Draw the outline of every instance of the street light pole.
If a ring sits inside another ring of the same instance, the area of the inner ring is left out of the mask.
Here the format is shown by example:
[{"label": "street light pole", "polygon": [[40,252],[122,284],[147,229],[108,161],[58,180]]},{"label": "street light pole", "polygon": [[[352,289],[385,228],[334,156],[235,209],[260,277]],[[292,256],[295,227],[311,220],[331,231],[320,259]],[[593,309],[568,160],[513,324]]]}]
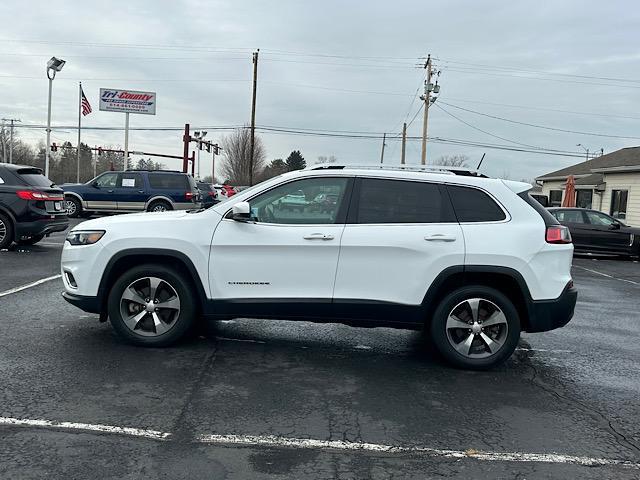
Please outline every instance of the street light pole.
[{"label": "street light pole", "polygon": [[49,82],[48,93],[48,101],[46,139],[45,162],[45,176],[49,178],[50,154],[51,114],[52,94],[52,87],[53,81],[57,72],[60,72],[66,62],[53,56],[47,63],[47,69],[46,71]]},{"label": "street light pole", "polygon": [[586,154],[586,159],[588,162],[589,158],[589,148],[587,148],[581,144],[577,144],[576,146],[578,146],[585,150]]}]

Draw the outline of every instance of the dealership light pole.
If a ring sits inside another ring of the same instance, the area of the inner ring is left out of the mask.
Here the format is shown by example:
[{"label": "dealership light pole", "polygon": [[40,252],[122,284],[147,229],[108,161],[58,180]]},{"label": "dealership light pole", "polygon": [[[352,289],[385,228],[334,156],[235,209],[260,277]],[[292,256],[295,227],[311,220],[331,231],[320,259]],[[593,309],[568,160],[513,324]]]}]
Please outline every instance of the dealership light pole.
[{"label": "dealership light pole", "polygon": [[197,178],[200,179],[200,153],[202,149],[202,141],[207,134],[207,131],[194,131],[194,136],[197,142],[198,151],[197,156]]},{"label": "dealership light pole", "polygon": [[61,71],[66,62],[53,56],[47,63],[47,68],[46,72],[49,80],[48,97],[48,113],[47,120],[46,139],[45,162],[45,176],[49,177],[50,149],[51,118],[52,88],[53,81],[57,72]]}]

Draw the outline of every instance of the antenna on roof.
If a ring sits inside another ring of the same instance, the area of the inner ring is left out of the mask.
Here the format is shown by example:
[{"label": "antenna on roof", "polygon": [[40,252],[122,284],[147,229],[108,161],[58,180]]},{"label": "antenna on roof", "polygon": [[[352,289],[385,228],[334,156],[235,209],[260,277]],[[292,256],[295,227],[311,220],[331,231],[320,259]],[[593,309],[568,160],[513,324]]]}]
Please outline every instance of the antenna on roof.
[{"label": "antenna on roof", "polygon": [[476,169],[477,170],[479,170],[482,163],[485,157],[486,153],[485,151],[482,156],[480,161]]}]

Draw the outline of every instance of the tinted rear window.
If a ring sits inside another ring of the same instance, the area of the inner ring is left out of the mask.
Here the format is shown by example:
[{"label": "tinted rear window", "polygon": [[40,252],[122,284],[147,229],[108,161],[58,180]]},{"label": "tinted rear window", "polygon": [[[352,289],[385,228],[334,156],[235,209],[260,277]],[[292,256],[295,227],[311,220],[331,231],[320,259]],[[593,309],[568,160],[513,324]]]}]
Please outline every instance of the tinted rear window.
[{"label": "tinted rear window", "polygon": [[176,175],[156,173],[150,173],[148,176],[151,188],[160,189],[169,189],[190,190],[191,187],[185,175]]},{"label": "tinted rear window", "polygon": [[504,220],[506,216],[504,212],[492,198],[484,192],[475,188],[448,185],[447,186],[456,215],[459,222],[487,222]]},{"label": "tinted rear window", "polygon": [[356,223],[432,223],[455,222],[448,199],[442,196],[439,185],[430,183],[379,179],[361,179]]},{"label": "tinted rear window", "polygon": [[49,187],[53,184],[48,178],[44,176],[41,170],[36,168],[22,169],[18,169],[16,172],[21,179],[25,181],[29,185],[39,187]]}]

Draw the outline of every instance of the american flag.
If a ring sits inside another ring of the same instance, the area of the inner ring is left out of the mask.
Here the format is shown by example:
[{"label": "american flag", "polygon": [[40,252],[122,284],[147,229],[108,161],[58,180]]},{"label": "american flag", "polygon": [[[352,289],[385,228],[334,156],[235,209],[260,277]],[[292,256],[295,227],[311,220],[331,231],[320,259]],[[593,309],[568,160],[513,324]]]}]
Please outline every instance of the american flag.
[{"label": "american flag", "polygon": [[88,100],[87,99],[81,87],[81,101],[82,115],[85,116],[91,113],[92,111],[91,107]]}]

